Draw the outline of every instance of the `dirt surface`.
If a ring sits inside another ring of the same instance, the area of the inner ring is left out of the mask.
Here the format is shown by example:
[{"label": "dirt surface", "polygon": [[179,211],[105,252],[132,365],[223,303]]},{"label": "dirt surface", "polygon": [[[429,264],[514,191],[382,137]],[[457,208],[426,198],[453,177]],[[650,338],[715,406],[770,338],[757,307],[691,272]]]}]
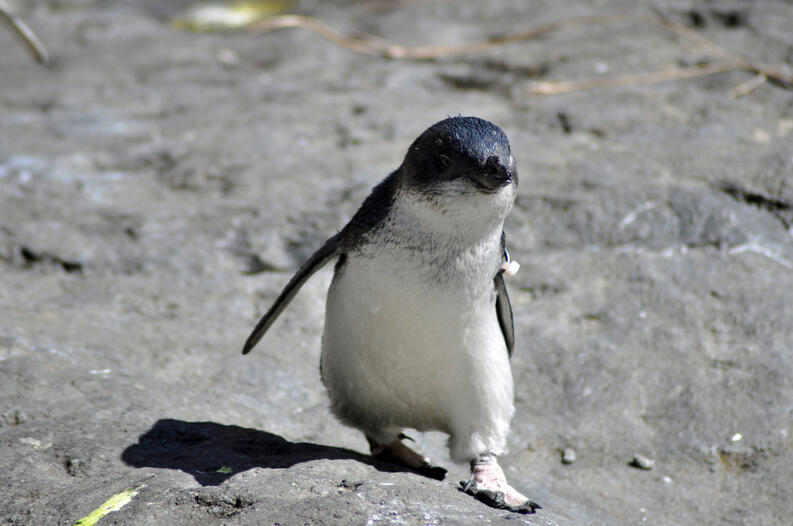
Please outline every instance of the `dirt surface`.
[{"label": "dirt surface", "polygon": [[[348,34],[370,33],[402,45],[461,44],[584,16],[626,16],[560,27],[535,39],[435,61],[401,61],[357,54],[307,31],[193,33],[169,25],[190,2],[60,0],[16,3],[16,9],[49,47],[54,61],[47,69],[34,64],[5,27],[0,27],[0,520],[4,524],[72,524],[126,489],[130,500],[98,524],[483,524],[604,525],[787,524],[793,513],[793,91],[768,81],[744,95],[732,91],[754,74],[738,70],[660,83],[604,87],[562,95],[532,96],[534,82],[603,79],[718,61],[716,53],[657,25],[657,10],[718,45],[789,73],[793,59],[793,3],[780,1],[742,2],[522,1],[428,0],[404,4],[306,1],[289,10],[313,16]],[[363,436],[332,419],[317,371],[328,268],[311,280],[251,356],[239,355],[248,332],[303,259],[346,222],[373,185],[398,166],[409,143],[430,124],[455,114],[480,116],[498,123],[509,134],[521,176],[519,196],[506,228],[512,255],[523,267],[510,283],[518,339],[513,359],[517,409],[504,466],[513,485],[544,506],[535,516],[518,516],[488,508],[455,489],[467,467],[450,463],[442,434],[416,434],[417,447],[451,471],[442,483],[371,461]]]}]

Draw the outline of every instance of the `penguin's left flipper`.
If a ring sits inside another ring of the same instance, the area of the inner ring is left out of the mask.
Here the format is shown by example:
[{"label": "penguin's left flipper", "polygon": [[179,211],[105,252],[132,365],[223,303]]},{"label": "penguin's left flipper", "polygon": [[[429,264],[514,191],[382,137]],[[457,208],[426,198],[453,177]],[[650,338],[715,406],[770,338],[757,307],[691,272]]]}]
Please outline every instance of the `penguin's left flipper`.
[{"label": "penguin's left flipper", "polygon": [[[497,293],[496,306],[496,312],[499,323],[506,345],[509,356],[511,356],[514,346],[514,328],[513,315],[511,305],[503,275],[505,271],[501,268],[494,277],[494,285]],[[511,259],[506,248],[506,237],[504,232],[502,232],[501,240],[502,258],[504,263],[509,263]]]},{"label": "penguin's left flipper", "polygon": [[311,256],[300,268],[282,291],[268,311],[260,320],[244,344],[242,354],[248,354],[294,297],[305,282],[317,271],[327,263],[341,254],[341,234],[336,234],[327,240],[324,245]]},{"label": "penguin's left flipper", "polygon": [[511,358],[514,346],[514,326],[512,310],[510,301],[504,281],[503,274],[504,270],[500,270],[494,278],[494,282],[497,293],[496,306],[496,311],[500,327],[506,344],[508,354]]}]

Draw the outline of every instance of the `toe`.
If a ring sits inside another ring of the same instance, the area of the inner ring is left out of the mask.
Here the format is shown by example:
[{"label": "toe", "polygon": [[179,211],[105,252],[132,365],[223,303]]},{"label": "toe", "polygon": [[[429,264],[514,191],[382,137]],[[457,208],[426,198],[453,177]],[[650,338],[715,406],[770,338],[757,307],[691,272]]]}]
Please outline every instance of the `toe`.
[{"label": "toe", "polygon": [[500,491],[496,491],[480,489],[474,491],[473,495],[476,499],[485,504],[494,508],[501,509],[507,508],[505,501],[505,497],[504,493]]},{"label": "toe", "polygon": [[542,509],[542,506],[535,502],[530,500],[526,500],[525,502],[518,506],[511,506],[507,508],[510,511],[523,514],[531,514],[535,513],[537,509]]}]

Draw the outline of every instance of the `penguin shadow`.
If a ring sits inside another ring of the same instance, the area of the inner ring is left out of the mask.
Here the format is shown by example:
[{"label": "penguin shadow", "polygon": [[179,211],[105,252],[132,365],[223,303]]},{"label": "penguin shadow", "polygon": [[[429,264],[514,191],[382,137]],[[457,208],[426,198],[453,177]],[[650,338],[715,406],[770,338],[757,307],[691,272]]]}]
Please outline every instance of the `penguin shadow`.
[{"label": "penguin shadow", "polygon": [[224,425],[212,422],[189,422],[171,419],[161,419],[154,424],[152,428],[140,436],[137,443],[129,446],[122,452],[121,459],[125,464],[138,468],[148,467],[180,470],[193,476],[196,481],[203,486],[217,486],[235,474],[255,467],[272,468],[287,468],[299,463],[322,459],[335,460],[354,460],[373,467],[381,472],[414,472],[407,468],[378,460],[348,449],[303,442],[291,442],[273,433],[231,425]]}]

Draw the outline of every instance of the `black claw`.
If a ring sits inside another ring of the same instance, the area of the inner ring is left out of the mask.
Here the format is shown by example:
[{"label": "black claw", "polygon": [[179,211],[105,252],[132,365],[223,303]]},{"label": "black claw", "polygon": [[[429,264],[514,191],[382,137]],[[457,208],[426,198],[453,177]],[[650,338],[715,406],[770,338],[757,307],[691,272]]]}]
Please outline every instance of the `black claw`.
[{"label": "black claw", "polygon": [[460,482],[460,489],[463,493],[467,493],[470,495],[469,491],[474,484],[474,479],[472,479],[468,481],[462,480]]},{"label": "black claw", "polygon": [[523,514],[531,514],[535,513],[537,509],[542,509],[542,506],[535,502],[530,500],[528,500],[517,507],[510,509],[510,511]]}]

